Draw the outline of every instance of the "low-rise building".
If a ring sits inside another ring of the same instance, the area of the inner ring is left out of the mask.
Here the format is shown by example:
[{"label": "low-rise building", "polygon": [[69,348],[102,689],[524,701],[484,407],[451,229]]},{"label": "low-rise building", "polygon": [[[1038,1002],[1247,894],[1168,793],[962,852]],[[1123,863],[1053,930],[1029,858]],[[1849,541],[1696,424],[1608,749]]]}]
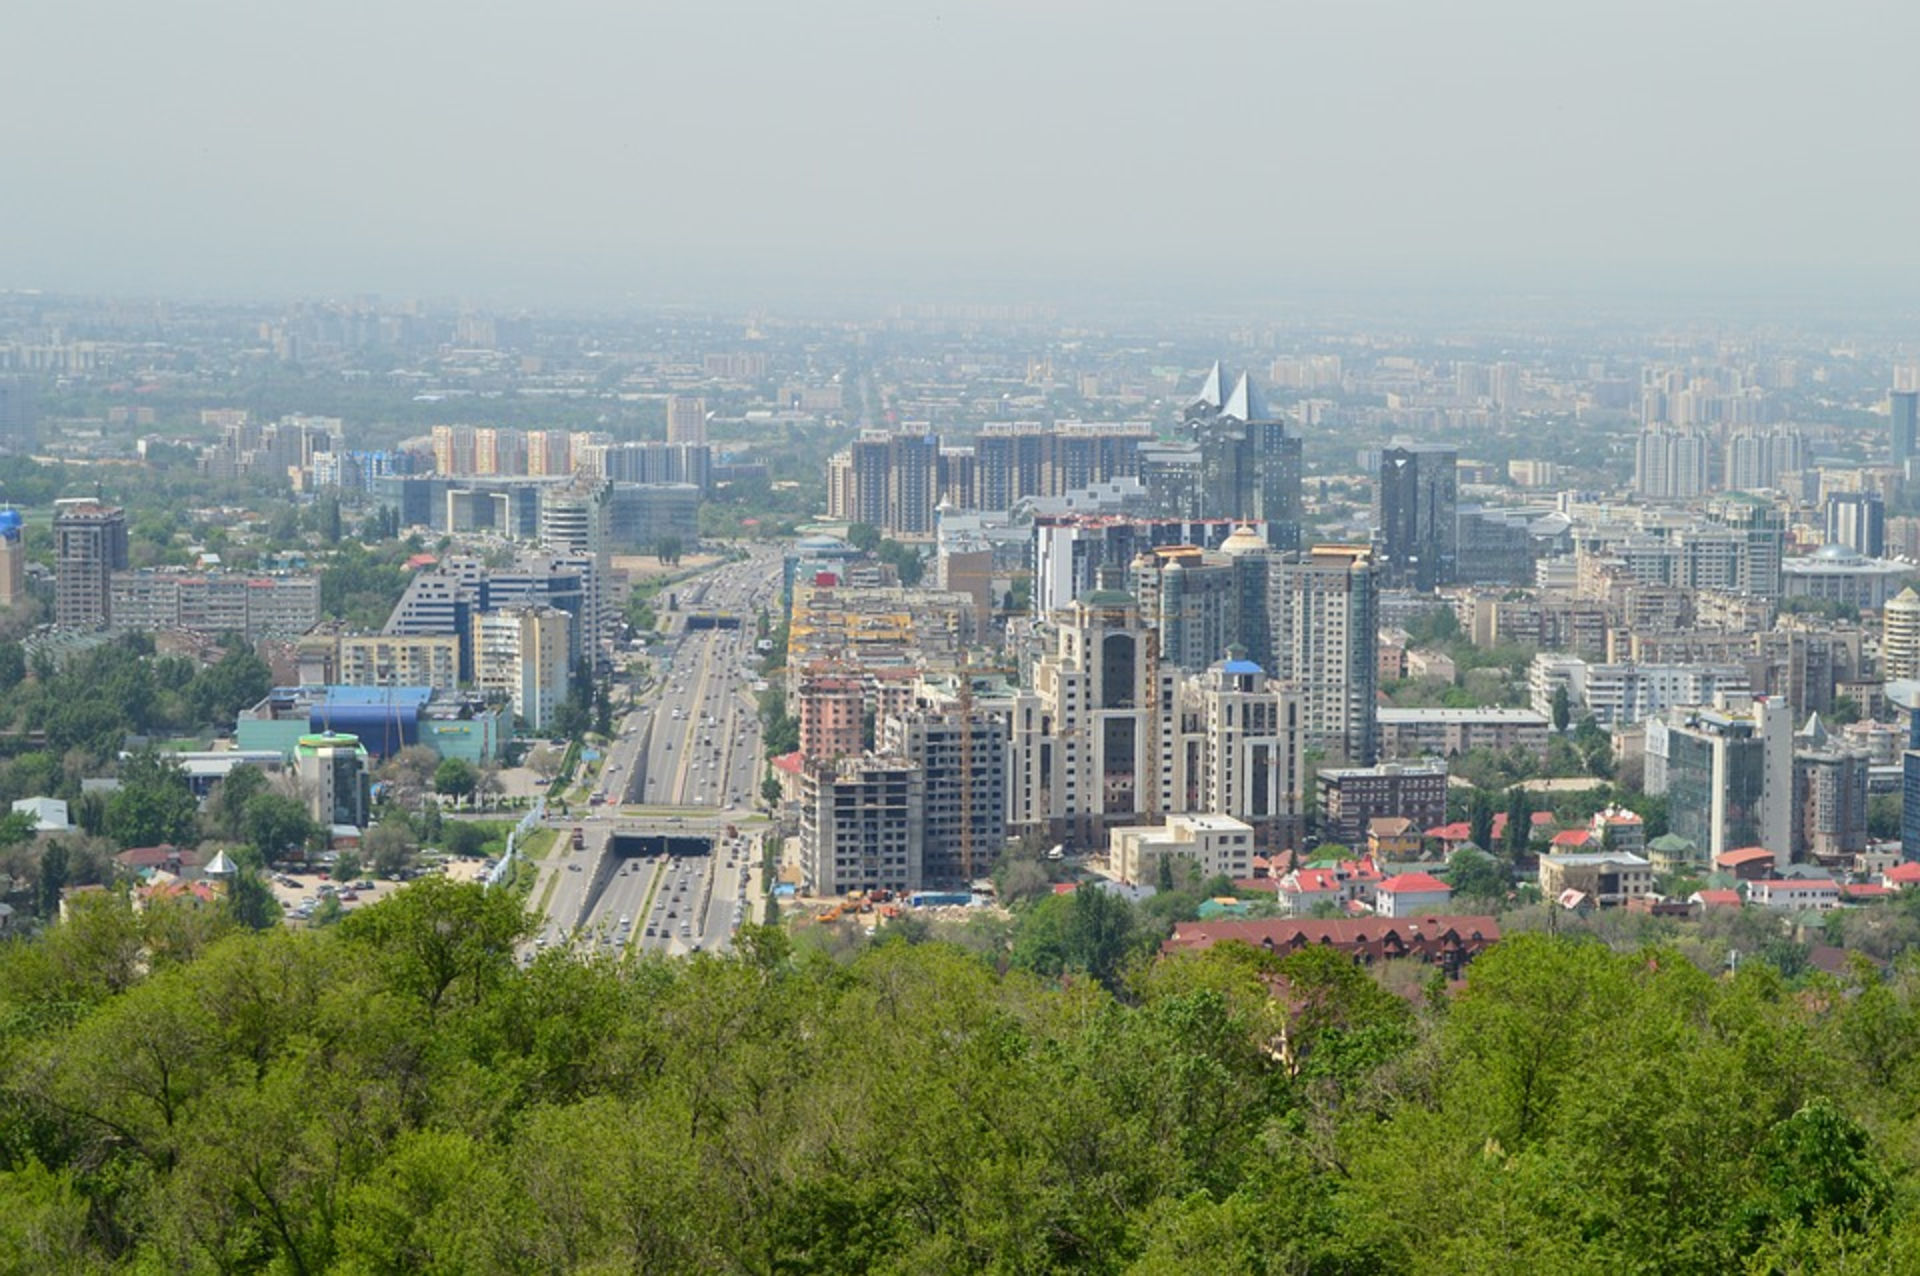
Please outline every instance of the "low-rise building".
[{"label": "low-rise building", "polygon": [[1451,902],[1452,888],[1446,883],[1423,871],[1398,874],[1380,882],[1375,891],[1375,912],[1384,917],[1410,917],[1439,914],[1445,911]]},{"label": "low-rise building", "polygon": [[1622,906],[1630,899],[1649,894],[1653,888],[1653,873],[1650,861],[1640,855],[1624,852],[1601,851],[1540,855],[1537,881],[1542,893],[1549,900],[1559,899],[1568,891],[1578,892],[1598,907]]},{"label": "low-rise building", "polygon": [[1424,839],[1419,826],[1412,820],[1404,816],[1370,818],[1367,826],[1366,851],[1375,862],[1392,862],[1417,858],[1422,852]]},{"label": "low-rise building", "polygon": [[1794,879],[1766,878],[1749,882],[1747,889],[1748,901],[1758,906],[1788,912],[1825,911],[1840,907],[1840,886],[1831,879],[1798,878]]},{"label": "low-rise building", "polygon": [[1617,805],[1605,808],[1592,816],[1591,829],[1597,842],[1608,849],[1640,854],[1646,850],[1644,821],[1637,813]]},{"label": "low-rise building", "polygon": [[1179,854],[1193,860],[1203,879],[1222,875],[1235,879],[1251,877],[1254,836],[1252,826],[1229,816],[1209,814],[1179,814],[1168,816],[1163,826],[1122,826],[1109,830],[1110,864],[1125,882],[1151,882],[1157,874],[1160,859]]},{"label": "low-rise building", "polygon": [[1341,906],[1345,900],[1342,885],[1335,871],[1329,868],[1302,868],[1285,873],[1277,882],[1277,896],[1284,910],[1291,916],[1305,916],[1321,905]]},{"label": "low-rise building", "polygon": [[1381,756],[1388,759],[1459,756],[1477,748],[1503,752],[1518,749],[1544,759],[1551,727],[1547,716],[1530,709],[1504,708],[1381,708],[1377,711],[1378,733]]},{"label": "low-rise building", "polygon": [[1656,875],[1676,873],[1698,873],[1707,870],[1708,862],[1698,846],[1690,840],[1670,833],[1653,839],[1647,844],[1646,850]]},{"label": "low-rise building", "polygon": [[11,813],[32,816],[35,832],[65,832],[72,828],[67,801],[46,797],[32,797],[14,801],[11,805]]},{"label": "low-rise building", "polygon": [[1809,598],[1855,606],[1863,611],[1880,611],[1901,589],[1903,582],[1914,573],[1914,564],[1894,560],[1870,558],[1843,544],[1828,544],[1807,557],[1788,559],[1780,567],[1784,597]]},{"label": "low-rise building", "polygon": [[114,628],[148,631],[175,629],[210,635],[237,633],[248,639],[303,634],[320,619],[320,583],[318,575],[295,574],[191,573],[159,568],[115,571],[110,580],[111,618]]},{"label": "low-rise building", "polygon": [[1750,882],[1772,877],[1779,860],[1774,852],[1764,847],[1750,846],[1726,851],[1714,857],[1712,862],[1716,870],[1731,874],[1739,880]]},{"label": "low-rise building", "polygon": [[243,751],[276,752],[291,763],[303,735],[336,731],[354,735],[373,759],[382,760],[413,744],[424,745],[443,758],[458,758],[479,765],[497,761],[513,734],[511,711],[507,705],[489,705],[479,697],[442,693],[427,687],[353,687],[348,686],[276,687],[258,704],[240,713],[235,726],[235,746]]},{"label": "low-rise building", "polygon": [[1422,764],[1384,763],[1370,767],[1322,769],[1317,775],[1321,840],[1351,846],[1361,845],[1371,820],[1382,817],[1404,817],[1421,829],[1440,824],[1446,813],[1447,768],[1442,762]]},{"label": "low-rise building", "polygon": [[363,829],[369,822],[369,782],[367,772],[367,754],[355,736],[328,732],[302,736],[296,745],[295,770],[311,816],[324,829],[346,826]]},{"label": "low-rise building", "polygon": [[1485,915],[1438,915],[1402,918],[1374,917],[1334,920],[1287,919],[1180,922],[1161,950],[1165,953],[1205,949],[1222,942],[1240,942],[1281,956],[1310,947],[1328,947],[1369,965],[1379,961],[1409,959],[1442,966],[1450,978],[1458,978],[1473,958],[1500,940],[1501,933],[1496,919]]},{"label": "low-rise building", "polygon": [[1885,870],[1880,877],[1882,884],[1901,890],[1910,889],[1920,885],[1920,862],[1912,861],[1904,861]]}]

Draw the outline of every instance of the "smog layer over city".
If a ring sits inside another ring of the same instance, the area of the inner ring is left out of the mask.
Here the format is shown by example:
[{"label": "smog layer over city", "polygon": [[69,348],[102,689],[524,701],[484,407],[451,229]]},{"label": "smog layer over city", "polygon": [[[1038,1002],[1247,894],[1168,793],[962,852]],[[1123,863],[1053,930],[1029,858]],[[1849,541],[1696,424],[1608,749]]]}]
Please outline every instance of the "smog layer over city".
[{"label": "smog layer over city", "polygon": [[1920,164],[1905,71],[1920,12],[1886,4],[1154,3],[903,3],[143,5],[107,0],[9,15],[0,300],[0,1273],[1871,1273],[1920,1271]]}]

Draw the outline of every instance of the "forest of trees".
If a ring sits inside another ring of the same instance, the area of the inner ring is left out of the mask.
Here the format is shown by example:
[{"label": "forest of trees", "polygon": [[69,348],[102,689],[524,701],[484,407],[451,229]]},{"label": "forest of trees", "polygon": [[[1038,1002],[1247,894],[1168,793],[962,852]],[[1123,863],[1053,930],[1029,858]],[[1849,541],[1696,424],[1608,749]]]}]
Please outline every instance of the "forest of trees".
[{"label": "forest of trees", "polygon": [[245,933],[217,910],[161,906],[139,915],[101,894],[40,940],[0,946],[0,1271],[353,1273],[1134,1271],[1159,1273],[1912,1271],[1920,1266],[1920,971],[1786,980],[1760,962],[1719,978],[1658,947],[1623,956],[1589,940],[1522,934],[1479,959],[1463,992],[1406,1000],[1328,949],[1279,958],[1236,945],[1087,976],[1008,971],[1006,957],[898,935],[840,961],[769,930],[746,931],[740,957],[610,963],[546,956],[523,970],[512,955],[526,918],[508,895],[429,879],[324,931]]},{"label": "forest of trees", "polygon": [[133,632],[71,656],[61,665],[42,655],[32,669],[19,643],[0,640],[0,729],[45,734],[44,746],[18,751],[0,766],[0,799],[40,796],[77,797],[80,778],[111,766],[130,734],[153,737],[206,730],[230,731],[237,712],[263,698],[272,683],[269,667],[241,641],[230,640],[223,656],[205,665],[183,656],[155,656],[151,638]]}]

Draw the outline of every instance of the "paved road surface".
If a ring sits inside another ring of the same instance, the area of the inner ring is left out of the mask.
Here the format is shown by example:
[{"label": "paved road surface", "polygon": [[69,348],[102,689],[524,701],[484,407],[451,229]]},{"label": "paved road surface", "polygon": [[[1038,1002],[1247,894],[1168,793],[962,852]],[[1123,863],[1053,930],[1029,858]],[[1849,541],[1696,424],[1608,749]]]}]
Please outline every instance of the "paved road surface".
[{"label": "paved road surface", "polygon": [[[550,876],[558,876],[540,933],[545,946],[572,943],[578,951],[616,952],[631,948],[673,954],[726,948],[740,920],[753,920],[741,879],[756,855],[748,840],[728,842],[723,827],[746,818],[756,806],[764,752],[752,685],[757,661],[755,619],[760,608],[774,606],[781,562],[776,554],[761,552],[743,562],[728,564],[677,590],[679,609],[668,615],[675,635],[659,653],[662,677],[622,723],[602,776],[602,790],[627,809],[604,806],[553,821],[563,829],[534,889],[538,901]],[[606,866],[604,891],[589,901],[616,830],[631,834],[714,834],[713,854],[641,857]],[[688,615],[739,617],[738,628],[685,628]],[[570,829],[582,828],[583,851],[570,850]]]}]

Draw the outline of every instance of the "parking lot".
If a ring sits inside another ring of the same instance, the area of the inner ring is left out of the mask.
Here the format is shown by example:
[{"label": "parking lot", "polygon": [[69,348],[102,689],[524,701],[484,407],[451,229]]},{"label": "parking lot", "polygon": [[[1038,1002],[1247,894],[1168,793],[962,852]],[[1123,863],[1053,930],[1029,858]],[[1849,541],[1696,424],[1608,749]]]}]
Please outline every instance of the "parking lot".
[{"label": "parking lot", "polygon": [[[325,895],[331,893],[339,899],[343,912],[349,912],[389,896],[407,883],[376,879],[364,874],[347,883],[336,882],[324,871],[275,871],[269,878],[276,900],[280,903],[287,923],[293,925],[307,923]],[[446,877],[455,881],[483,881],[487,868],[486,861],[475,858],[449,859],[441,866]]]}]

